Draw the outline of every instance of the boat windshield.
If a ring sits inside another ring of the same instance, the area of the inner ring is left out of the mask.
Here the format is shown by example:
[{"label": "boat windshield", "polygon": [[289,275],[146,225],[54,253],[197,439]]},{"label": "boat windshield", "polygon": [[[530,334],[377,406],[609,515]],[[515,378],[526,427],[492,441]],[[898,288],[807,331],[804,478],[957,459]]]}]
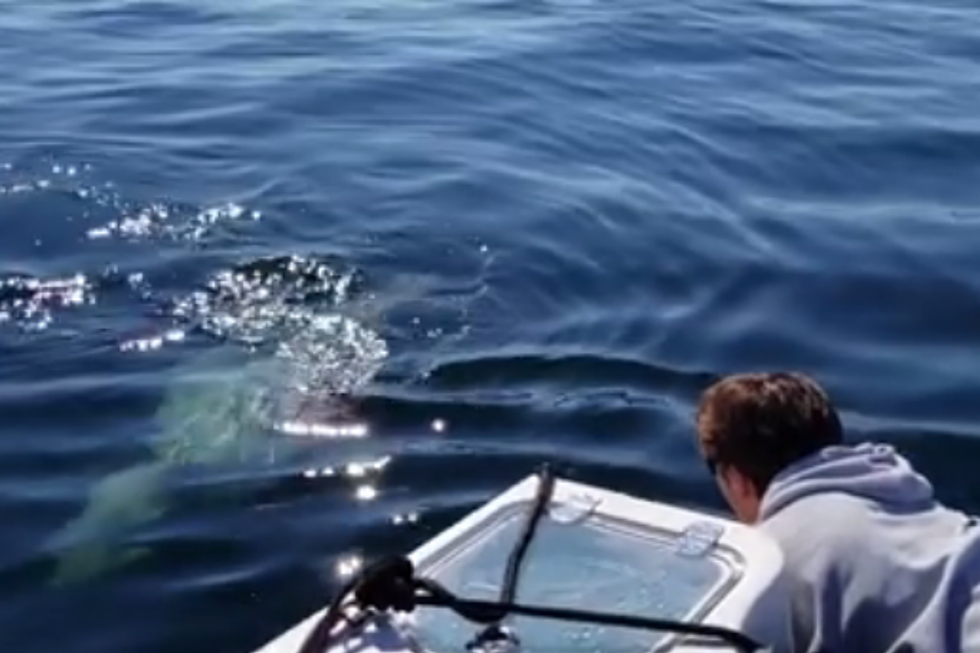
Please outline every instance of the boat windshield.
[{"label": "boat windshield", "polygon": [[[715,551],[697,551],[698,543],[675,533],[619,522],[595,513],[568,523],[553,516],[543,516],[523,564],[516,601],[523,604],[545,605],[680,620],[696,620],[725,594],[737,578],[738,568]],[[436,578],[450,590],[466,598],[497,600],[509,554],[522,529],[525,513],[518,507],[504,512],[463,540],[440,560],[420,571],[423,575]],[[521,653],[645,653],[670,647],[677,639],[672,634],[516,616],[505,622],[519,636]],[[435,653],[463,653],[480,626],[465,621],[446,609],[420,608],[415,611],[413,630],[422,647]]]}]

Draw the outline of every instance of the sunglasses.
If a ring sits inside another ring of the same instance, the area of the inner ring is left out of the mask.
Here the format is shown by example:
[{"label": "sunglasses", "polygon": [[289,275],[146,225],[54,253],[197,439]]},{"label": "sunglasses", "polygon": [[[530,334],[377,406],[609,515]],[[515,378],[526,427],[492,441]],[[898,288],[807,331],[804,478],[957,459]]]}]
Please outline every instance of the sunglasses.
[{"label": "sunglasses", "polygon": [[705,463],[710,475],[714,476],[717,472],[718,463],[715,459],[708,457],[705,458]]}]

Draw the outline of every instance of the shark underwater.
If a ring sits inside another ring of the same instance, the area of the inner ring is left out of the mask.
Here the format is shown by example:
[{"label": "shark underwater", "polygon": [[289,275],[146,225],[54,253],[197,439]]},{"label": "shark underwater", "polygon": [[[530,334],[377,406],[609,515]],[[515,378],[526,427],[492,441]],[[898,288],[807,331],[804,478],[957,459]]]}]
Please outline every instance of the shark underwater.
[{"label": "shark underwater", "polygon": [[[191,352],[189,364],[179,367],[175,379],[167,388],[155,414],[149,459],[106,476],[93,488],[82,511],[51,538],[46,548],[54,558],[53,584],[75,583],[115,570],[148,553],[147,549],[126,546],[136,528],[161,517],[172,503],[171,481],[174,474],[189,466],[225,466],[277,463],[312,437],[342,438],[360,435],[367,426],[359,420],[357,396],[385,363],[389,351],[385,339],[362,322],[336,311],[296,310],[295,298],[279,291],[270,304],[269,283],[259,284],[247,297],[263,301],[246,301],[240,296],[207,303],[207,317],[224,324],[251,324],[250,335],[255,335],[256,316],[285,315],[292,328],[276,330],[277,341],[270,352],[253,353],[239,343],[222,343],[200,354]],[[296,263],[277,261],[274,270]]]}]

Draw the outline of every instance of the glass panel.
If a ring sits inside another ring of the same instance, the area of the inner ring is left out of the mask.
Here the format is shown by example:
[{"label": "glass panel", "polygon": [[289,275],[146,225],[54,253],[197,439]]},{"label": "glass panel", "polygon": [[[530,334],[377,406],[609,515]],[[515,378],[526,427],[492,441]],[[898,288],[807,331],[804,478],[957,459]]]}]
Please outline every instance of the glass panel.
[{"label": "glass panel", "polygon": [[[733,572],[729,566],[712,556],[688,556],[677,554],[677,538],[620,526],[596,516],[576,523],[562,523],[543,517],[525,560],[516,598],[518,603],[556,606],[675,619],[689,619],[707,603],[718,597]],[[516,510],[448,558],[421,573],[436,578],[454,592],[464,597],[497,600],[508,557],[525,521],[525,513]],[[521,640],[521,653],[642,653],[652,650],[670,634],[514,616],[507,622]],[[439,653],[462,653],[480,627],[459,618],[447,609],[421,608],[416,611],[417,635],[424,648]]]}]

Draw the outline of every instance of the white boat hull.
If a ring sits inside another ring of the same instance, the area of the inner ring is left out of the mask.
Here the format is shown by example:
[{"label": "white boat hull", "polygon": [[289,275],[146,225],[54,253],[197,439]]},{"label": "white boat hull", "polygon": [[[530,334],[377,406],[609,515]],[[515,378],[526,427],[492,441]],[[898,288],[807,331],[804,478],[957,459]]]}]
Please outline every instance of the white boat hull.
[{"label": "white boat hull", "polygon": [[[741,632],[773,651],[789,651],[788,602],[784,586],[783,558],[776,544],[758,530],[724,518],[556,478],[549,509],[523,568],[516,602],[613,612],[721,626]],[[539,478],[534,474],[506,490],[409,554],[419,576],[434,578],[462,597],[495,600],[503,575],[503,562],[515,542],[513,531],[521,522],[537,491]],[[667,651],[682,653],[733,650],[717,640],[514,616],[512,626],[521,639],[521,653],[563,652],[620,653]],[[443,608],[418,608],[414,612],[376,619],[325,653],[464,653],[466,641],[481,629]],[[295,653],[327,608],[322,609],[268,643],[255,653]]]}]

